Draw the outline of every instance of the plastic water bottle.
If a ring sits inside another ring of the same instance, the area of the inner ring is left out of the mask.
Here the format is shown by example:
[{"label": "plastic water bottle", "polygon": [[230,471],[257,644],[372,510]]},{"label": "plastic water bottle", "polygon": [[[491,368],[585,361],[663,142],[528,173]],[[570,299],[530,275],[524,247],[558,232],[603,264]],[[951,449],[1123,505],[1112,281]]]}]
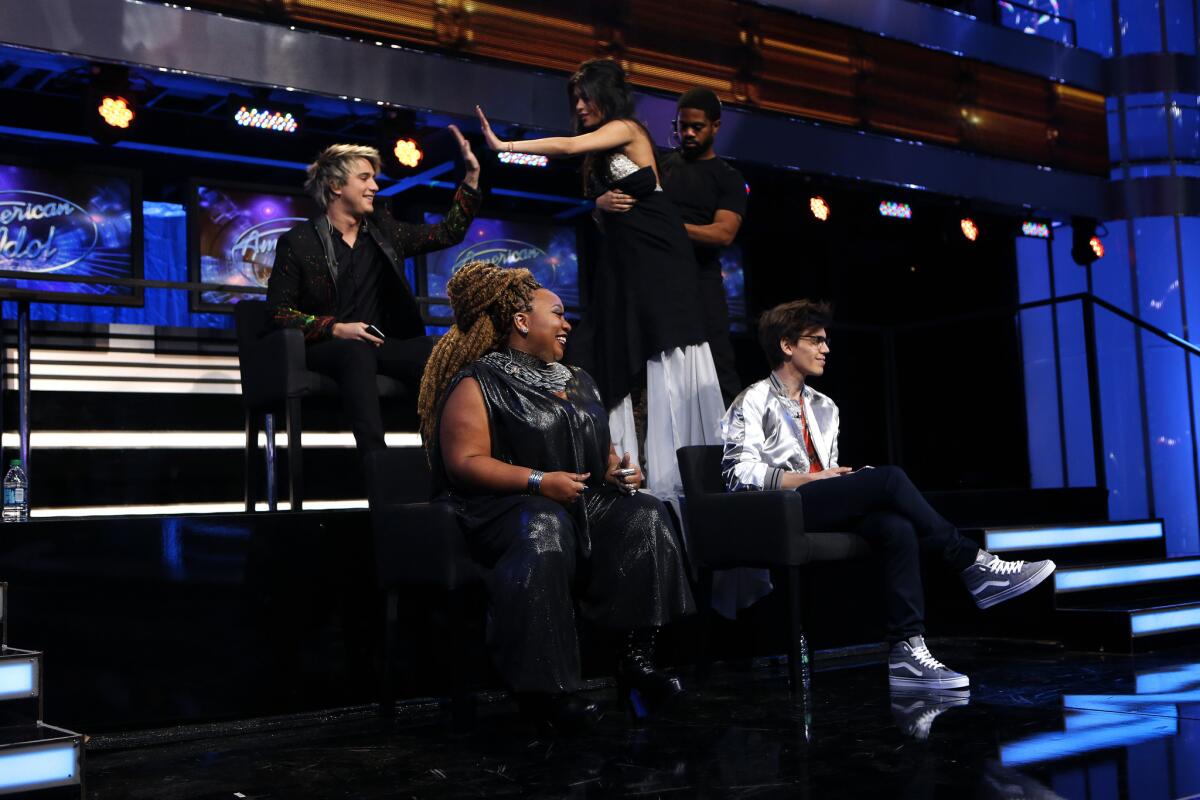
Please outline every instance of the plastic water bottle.
[{"label": "plastic water bottle", "polygon": [[3,523],[28,521],[28,479],[22,467],[21,459],[13,459],[4,478],[3,487],[3,506],[2,519]]}]

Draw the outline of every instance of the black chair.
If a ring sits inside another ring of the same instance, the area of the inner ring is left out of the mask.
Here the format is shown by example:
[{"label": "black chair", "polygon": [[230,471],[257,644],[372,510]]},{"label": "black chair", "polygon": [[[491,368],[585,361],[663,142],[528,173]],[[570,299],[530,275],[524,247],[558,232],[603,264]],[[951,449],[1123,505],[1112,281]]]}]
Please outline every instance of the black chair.
[{"label": "black chair", "polygon": [[385,715],[393,714],[395,701],[394,672],[397,653],[397,633],[401,588],[445,596],[448,622],[442,634],[449,654],[452,720],[456,729],[468,728],[474,719],[473,695],[466,690],[465,667],[479,658],[471,653],[465,625],[471,591],[482,584],[482,569],[470,558],[466,541],[454,512],[448,504],[427,502],[432,486],[424,451],[418,448],[391,448],[369,454],[366,460],[367,484],[375,546],[378,584],[386,592],[384,667],[380,710]]},{"label": "black chair", "polygon": [[[794,696],[807,696],[810,682],[807,641],[804,631],[801,583],[805,567],[812,563],[868,557],[872,553],[866,540],[852,533],[805,531],[802,496],[793,491],[767,491],[727,492],[721,474],[722,446],[686,446],[677,451],[684,490],[690,555],[699,574],[697,598],[702,613],[711,614],[712,571],[739,567],[774,568],[786,574],[789,626],[789,679]],[[707,658],[707,642],[702,643],[702,658]]]},{"label": "black chair", "polygon": [[[242,301],[235,305],[235,314],[245,421],[245,511],[255,511],[260,478],[258,448],[258,435],[261,429],[266,431],[266,487],[268,507],[275,511],[278,496],[276,451],[274,441],[276,412],[283,409],[288,437],[288,486],[292,510],[301,510],[303,505],[303,469],[301,400],[313,396],[338,397],[338,387],[330,377],[307,369],[303,334],[297,330],[268,329],[267,303],[261,301]],[[407,393],[403,383],[384,376],[377,376],[380,397],[401,397]]]}]

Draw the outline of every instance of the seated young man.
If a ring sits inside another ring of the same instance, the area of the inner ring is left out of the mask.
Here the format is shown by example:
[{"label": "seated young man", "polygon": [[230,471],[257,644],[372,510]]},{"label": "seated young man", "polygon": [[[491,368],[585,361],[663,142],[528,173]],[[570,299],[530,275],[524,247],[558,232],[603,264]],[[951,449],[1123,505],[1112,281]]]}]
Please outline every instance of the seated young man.
[{"label": "seated young man", "polygon": [[896,467],[863,468],[857,471],[838,465],[839,410],[831,399],[806,385],[809,378],[822,376],[830,349],[827,328],[831,321],[830,306],[801,300],[780,305],[762,314],[758,337],[772,368],[771,374],[741,392],[721,422],[725,449],[722,470],[730,491],[792,489],[804,495],[804,522],[810,530],[840,530],[856,532],[870,543],[884,564],[890,684],[896,688],[967,688],[969,678],[948,668],[932,656],[924,641],[924,600],[918,553],[931,553],[960,575],[979,608],[986,608],[1029,591],[1055,570],[1053,561],[1005,561],[981,549],[931,508],[903,471]]}]

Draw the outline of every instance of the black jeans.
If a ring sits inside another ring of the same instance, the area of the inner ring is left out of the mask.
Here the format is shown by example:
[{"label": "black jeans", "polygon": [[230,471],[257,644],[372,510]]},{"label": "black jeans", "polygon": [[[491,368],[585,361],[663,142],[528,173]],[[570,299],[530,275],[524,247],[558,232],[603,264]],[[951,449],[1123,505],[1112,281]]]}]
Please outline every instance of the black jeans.
[{"label": "black jeans", "polygon": [[722,276],[720,272],[701,271],[698,276],[702,311],[706,335],[725,405],[731,404],[741,390],[741,382],[736,366],[736,359],[730,336],[730,320]]},{"label": "black jeans", "polygon": [[436,337],[417,337],[409,339],[387,339],[380,347],[361,340],[330,339],[307,347],[307,366],[312,370],[328,375],[338,384],[343,409],[348,418],[361,456],[386,447],[376,376],[381,374],[406,382],[415,398],[424,366],[436,341]]},{"label": "black jeans", "polygon": [[973,563],[980,549],[933,509],[899,467],[885,466],[811,482],[796,489],[804,499],[804,524],[809,531],[838,530],[855,532],[869,542],[883,563],[885,580],[888,641],[893,643],[924,632],[924,596],[921,579],[919,553],[934,555],[955,571],[961,572]]}]

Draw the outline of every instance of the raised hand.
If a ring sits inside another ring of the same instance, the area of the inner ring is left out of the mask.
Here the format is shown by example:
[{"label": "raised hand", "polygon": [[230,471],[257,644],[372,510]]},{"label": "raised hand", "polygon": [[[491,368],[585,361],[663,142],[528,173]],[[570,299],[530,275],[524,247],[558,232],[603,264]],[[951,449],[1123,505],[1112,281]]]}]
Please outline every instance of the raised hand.
[{"label": "raised hand", "polygon": [[473,151],[469,142],[455,124],[447,126],[458,144],[465,167],[466,174],[464,179],[472,188],[477,187],[480,168],[479,162]]},{"label": "raised hand", "polygon": [[491,151],[499,151],[505,149],[506,142],[498,138],[492,130],[490,124],[480,106],[476,105],[476,110],[481,127],[485,142]]}]

